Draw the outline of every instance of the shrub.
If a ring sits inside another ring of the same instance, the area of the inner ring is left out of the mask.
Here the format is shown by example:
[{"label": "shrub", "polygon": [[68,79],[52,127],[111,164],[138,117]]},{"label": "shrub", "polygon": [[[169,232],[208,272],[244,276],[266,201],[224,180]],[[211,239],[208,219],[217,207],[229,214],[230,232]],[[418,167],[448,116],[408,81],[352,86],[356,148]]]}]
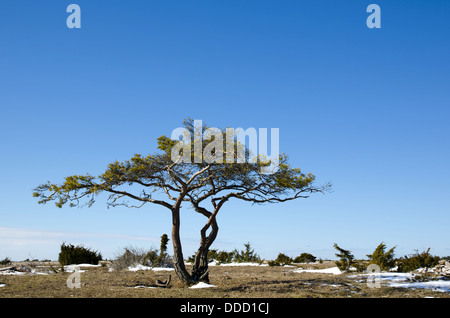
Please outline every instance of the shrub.
[{"label": "shrub", "polygon": [[240,263],[255,262],[260,264],[264,261],[259,257],[259,255],[254,252],[254,249],[251,249],[250,243],[246,243],[248,244],[244,244],[245,248],[245,250],[237,251],[239,250],[234,250],[234,261]]},{"label": "shrub", "polygon": [[430,247],[420,255],[416,249],[416,253],[409,256],[405,256],[396,260],[397,265],[398,267],[397,272],[408,272],[413,271],[417,269],[426,267],[430,268],[435,266],[439,264],[440,257],[434,256],[429,253]]},{"label": "shrub", "polygon": [[352,268],[356,263],[355,259],[354,261],[354,256],[347,250],[340,248],[335,242],[334,247],[334,248],[338,250],[339,253],[334,254],[339,258],[339,260],[335,262],[338,268],[342,271],[349,271],[351,266]]},{"label": "shrub", "polygon": [[116,270],[122,270],[130,267],[139,265],[157,267],[173,267],[172,257],[167,254],[167,244],[169,240],[167,234],[163,234],[161,237],[161,241],[160,250],[152,249],[147,250],[140,248],[129,246],[124,248],[123,252],[116,256],[116,259],[112,262],[111,267]]},{"label": "shrub", "polygon": [[[215,249],[209,250],[207,256],[209,262],[216,260],[219,264],[236,262],[238,263],[251,262],[255,262],[260,264],[264,261],[254,251],[251,247],[250,243],[246,243],[248,244],[244,244],[245,249],[240,251],[236,249],[230,252],[224,251],[219,251]],[[195,258],[195,254],[187,258],[187,261],[193,263]]]},{"label": "shrub", "polygon": [[[233,262],[234,256],[235,256],[233,250],[232,252],[222,251],[218,251],[214,249],[215,250],[212,250],[208,251],[208,260],[209,262],[215,260],[219,265],[222,264],[229,263]],[[193,258],[192,261],[193,263]]]},{"label": "shrub", "polygon": [[384,243],[380,243],[377,248],[376,248],[372,254],[367,255],[370,264],[375,264],[379,266],[381,270],[385,271],[390,269],[391,268],[395,266],[394,251],[395,247],[392,248],[386,252],[385,253],[386,246]]},{"label": "shrub", "polygon": [[2,260],[0,260],[0,265],[9,265],[11,263],[11,259],[7,257],[6,257]]},{"label": "shrub", "polygon": [[293,260],[294,263],[307,263],[314,262],[316,261],[316,257],[311,254],[307,253],[302,253]]},{"label": "shrub", "polygon": [[167,245],[169,240],[167,234],[163,234],[161,237],[160,254],[160,258],[163,258],[166,254],[167,256],[166,250],[167,252]]},{"label": "shrub", "polygon": [[[234,261],[235,257],[235,251],[228,252],[226,251],[218,251],[217,249],[213,249],[208,251],[208,255],[207,256],[208,262],[216,261],[218,265],[222,264],[231,263]],[[187,262],[194,263],[195,259],[195,254],[187,258]]]},{"label": "shrub", "polygon": [[282,266],[291,264],[293,261],[294,260],[290,257],[282,253],[279,253],[277,257],[274,261],[270,261],[268,262],[269,266]]},{"label": "shrub", "polygon": [[368,262],[363,260],[354,260],[353,266],[356,271],[359,272],[366,272],[368,266]]},{"label": "shrub", "polygon": [[169,240],[167,234],[163,234],[161,237],[161,241],[160,250],[158,257],[154,260],[152,260],[152,264],[153,266],[164,267],[172,267],[173,265],[173,259],[167,253],[167,245]]},{"label": "shrub", "polygon": [[129,246],[124,248],[122,253],[118,255],[115,260],[111,263],[111,267],[116,270],[122,270],[132,266],[143,265],[151,266],[153,260],[157,259],[158,255],[157,250],[151,250],[147,251],[143,249],[132,246]]},{"label": "shrub", "polygon": [[44,259],[40,260],[40,262],[51,262],[51,260],[47,259]]},{"label": "shrub", "polygon": [[61,266],[72,264],[82,264],[84,263],[98,265],[98,263],[102,258],[101,254],[95,251],[91,251],[91,250],[80,245],[79,246],[75,246],[71,244],[67,245],[64,242],[61,246],[61,251],[60,251],[58,260]]}]

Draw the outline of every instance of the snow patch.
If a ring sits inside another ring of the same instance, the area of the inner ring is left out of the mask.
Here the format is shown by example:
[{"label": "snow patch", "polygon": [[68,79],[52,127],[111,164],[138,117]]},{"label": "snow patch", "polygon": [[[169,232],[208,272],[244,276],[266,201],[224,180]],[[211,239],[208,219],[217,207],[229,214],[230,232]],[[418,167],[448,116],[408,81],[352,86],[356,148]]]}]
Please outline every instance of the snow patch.
[{"label": "snow patch", "polygon": [[137,264],[138,265],[128,267],[127,270],[132,271],[146,270],[161,271],[173,271],[174,269],[175,268],[163,267],[154,267]]},{"label": "snow patch", "polygon": [[411,288],[414,289],[431,289],[435,291],[446,292],[450,292],[450,281],[427,281],[425,282],[414,282],[396,283],[394,282],[389,284],[390,287]]},{"label": "snow patch", "polygon": [[[354,277],[367,277],[376,278],[382,281],[386,282],[389,287],[407,288],[416,289],[430,289],[435,291],[446,292],[450,292],[450,280],[448,280],[448,274],[449,270],[444,266],[437,266],[434,268],[423,268],[407,273],[384,272],[378,273],[361,274],[352,276],[349,276],[349,278]],[[415,276],[429,273],[436,274],[435,280],[421,281],[414,281]]]},{"label": "snow patch", "polygon": [[99,267],[102,265],[86,264],[71,264],[69,265],[65,265],[64,267],[64,271],[67,272],[74,272],[76,271],[82,273],[86,271],[87,270],[82,270],[79,268],[84,267],[82,268],[94,267]]},{"label": "snow patch", "polygon": [[250,262],[237,263],[239,262],[227,263],[220,264],[215,260],[211,261],[213,262],[208,263],[208,266],[270,266],[267,264],[262,264]]},{"label": "snow patch", "polygon": [[155,271],[174,271],[174,268],[164,267],[153,267],[152,270]]},{"label": "snow patch", "polygon": [[202,282],[201,282],[197,283],[197,284],[190,287],[189,287],[190,289],[207,288],[218,287],[215,285],[213,285]]},{"label": "snow patch", "polygon": [[139,264],[136,264],[136,265],[128,267],[127,270],[129,271],[136,272],[134,271],[145,270],[151,270],[152,268],[151,266],[147,266]]},{"label": "snow patch", "polygon": [[17,275],[17,276],[26,274],[25,272],[21,272],[12,270],[10,271],[0,271],[0,275]]},{"label": "snow patch", "polygon": [[295,270],[292,272],[299,273],[305,272],[314,273],[321,273],[338,275],[342,273],[339,269],[338,267],[330,267],[332,268],[318,269],[301,269]]}]

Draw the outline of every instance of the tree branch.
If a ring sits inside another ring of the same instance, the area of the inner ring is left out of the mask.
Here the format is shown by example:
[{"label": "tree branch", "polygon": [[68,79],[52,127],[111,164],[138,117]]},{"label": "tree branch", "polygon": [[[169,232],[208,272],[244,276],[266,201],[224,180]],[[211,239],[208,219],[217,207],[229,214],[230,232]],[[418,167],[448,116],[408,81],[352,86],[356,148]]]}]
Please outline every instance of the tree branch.
[{"label": "tree branch", "polygon": [[109,188],[107,188],[103,190],[112,193],[130,197],[131,198],[140,201],[144,202],[148,202],[161,205],[169,209],[172,209],[172,205],[166,202],[165,201],[152,199],[147,197],[148,198],[142,198],[140,197],[124,191],[119,191]]}]

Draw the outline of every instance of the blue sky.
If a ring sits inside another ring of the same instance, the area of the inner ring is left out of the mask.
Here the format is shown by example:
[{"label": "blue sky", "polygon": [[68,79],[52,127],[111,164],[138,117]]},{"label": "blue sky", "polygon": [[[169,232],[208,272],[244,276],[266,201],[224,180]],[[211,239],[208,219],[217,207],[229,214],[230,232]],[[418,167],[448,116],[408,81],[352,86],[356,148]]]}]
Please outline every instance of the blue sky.
[{"label": "blue sky", "polygon": [[[188,116],[216,127],[280,128],[280,151],[289,154],[292,164],[316,175],[318,184],[332,181],[334,192],[278,205],[254,206],[235,201],[224,207],[218,217],[220,231],[213,248],[231,250],[249,242],[262,257],[270,259],[282,252],[294,257],[305,251],[322,258],[334,258],[334,242],[354,253],[356,257],[364,257],[383,241],[401,256],[431,247],[431,252],[441,256],[450,255],[450,206],[449,185],[450,53],[450,3],[444,0],[424,1],[411,0],[281,1],[268,0],[224,1],[97,1],[4,1],[0,4],[0,103],[1,111],[0,140],[2,145],[0,196],[0,257],[56,259],[62,242],[81,244],[100,251],[106,258],[112,258],[124,246],[159,247],[159,236],[172,230],[169,212],[157,206],[147,206],[141,209],[107,208],[101,197],[92,208],[57,208],[52,204],[38,205],[31,189],[48,180],[59,182],[67,175],[89,173],[99,175],[111,161],[128,159],[135,153],[148,154],[156,151],[156,137],[169,134]],[[195,252],[203,219],[190,210],[184,210],[181,232],[186,257]],[[368,29],[366,8],[373,2],[381,7],[382,29]],[[68,29],[66,7],[73,2],[81,7],[81,29]]]}]

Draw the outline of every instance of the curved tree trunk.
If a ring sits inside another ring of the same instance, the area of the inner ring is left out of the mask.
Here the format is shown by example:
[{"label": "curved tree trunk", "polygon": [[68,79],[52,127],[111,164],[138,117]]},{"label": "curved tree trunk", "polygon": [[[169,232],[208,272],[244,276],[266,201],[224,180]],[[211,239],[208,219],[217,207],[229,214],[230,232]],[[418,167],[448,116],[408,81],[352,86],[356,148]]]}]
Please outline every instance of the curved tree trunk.
[{"label": "curved tree trunk", "polygon": [[[215,218],[215,214],[210,212],[203,208],[198,208],[198,212],[208,217],[208,221],[201,231],[201,236],[200,247],[196,253],[193,266],[190,275],[185,268],[180,237],[180,216],[179,209],[172,209],[172,231],[173,253],[174,251],[173,261],[175,272],[181,281],[186,285],[192,285],[200,281],[209,283],[208,264],[207,255],[210,247],[217,236],[218,230],[218,226]],[[206,237],[206,232],[209,228],[211,226],[211,233]]]},{"label": "curved tree trunk", "polygon": [[172,212],[172,234],[173,250],[174,254],[173,259],[174,269],[176,274],[182,282],[186,285],[193,285],[196,281],[192,277],[187,271],[184,264],[184,260],[182,251],[182,247],[179,233],[180,231],[180,222],[179,209],[173,209]]},{"label": "curved tree trunk", "polygon": [[208,261],[207,257],[208,251],[208,249],[203,244],[197,251],[195,255],[194,262],[191,272],[193,279],[197,280],[202,282],[209,283]]},{"label": "curved tree trunk", "polygon": [[[214,215],[205,209],[199,208],[198,212],[199,212],[208,217],[208,221],[206,225],[202,228],[201,233],[201,237],[200,246],[195,256],[193,267],[191,271],[191,275],[194,280],[209,283],[208,259],[207,258],[209,248],[212,244],[217,236],[218,230],[218,226]],[[211,225],[211,230],[210,234],[206,238],[206,232]]]}]

